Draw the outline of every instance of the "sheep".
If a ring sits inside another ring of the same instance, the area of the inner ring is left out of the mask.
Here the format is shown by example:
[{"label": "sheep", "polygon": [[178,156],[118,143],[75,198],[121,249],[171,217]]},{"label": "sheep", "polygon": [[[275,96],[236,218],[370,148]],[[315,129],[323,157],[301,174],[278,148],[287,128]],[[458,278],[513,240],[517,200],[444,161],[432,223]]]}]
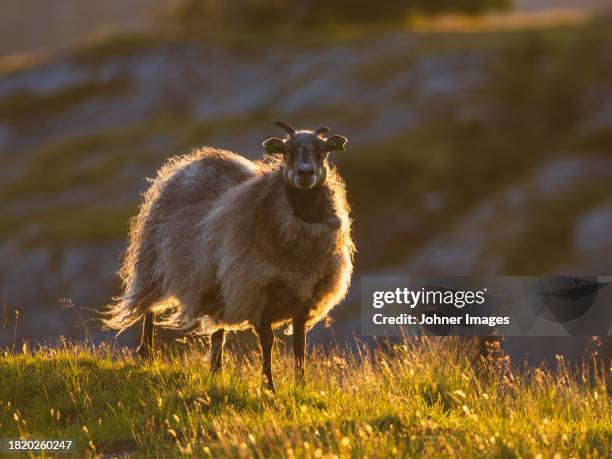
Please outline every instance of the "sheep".
[{"label": "sheep", "polygon": [[298,131],[285,122],[272,120],[288,134],[282,139],[274,137],[263,142],[264,160],[254,162],[229,151],[205,147],[185,156],[171,158],[157,173],[130,228],[129,243],[119,275],[123,283],[123,294],[107,307],[103,321],[106,328],[123,331],[142,319],[142,334],[138,352],[143,357],[151,356],[153,348],[154,325],[210,336],[210,363],[213,374],[222,370],[225,331],[253,329],[259,339],[263,359],[262,380],[269,389],[274,390],[271,363],[275,327],[288,326],[292,332],[296,382],[304,383],[306,332],[343,299],[348,289],[352,272],[354,247],[351,235],[351,222],[344,184],[336,169],[328,160],[329,152],[344,151],[347,138],[337,135],[325,137],[330,128]]}]

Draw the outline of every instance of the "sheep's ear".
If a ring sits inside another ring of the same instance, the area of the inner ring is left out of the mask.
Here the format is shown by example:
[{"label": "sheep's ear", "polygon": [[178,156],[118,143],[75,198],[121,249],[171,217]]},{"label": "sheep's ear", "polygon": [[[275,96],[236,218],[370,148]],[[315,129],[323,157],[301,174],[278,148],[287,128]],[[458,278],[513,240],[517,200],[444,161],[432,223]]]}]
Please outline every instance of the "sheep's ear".
[{"label": "sheep's ear", "polygon": [[264,150],[266,154],[274,154],[283,152],[284,148],[284,141],[278,138],[274,137],[263,142]]},{"label": "sheep's ear", "polygon": [[344,137],[339,135],[334,135],[327,138],[326,143],[329,150],[330,151],[344,151],[346,142],[347,144],[347,138]]}]

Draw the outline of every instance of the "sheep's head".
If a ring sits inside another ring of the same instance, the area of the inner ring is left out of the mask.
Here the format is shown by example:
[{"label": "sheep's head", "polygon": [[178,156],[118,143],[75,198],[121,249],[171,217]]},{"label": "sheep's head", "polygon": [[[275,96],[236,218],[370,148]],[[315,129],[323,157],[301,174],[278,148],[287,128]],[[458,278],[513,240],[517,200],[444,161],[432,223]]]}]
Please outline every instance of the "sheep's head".
[{"label": "sheep's head", "polygon": [[325,183],[328,168],[327,159],[329,153],[333,151],[343,151],[347,140],[344,136],[334,135],[327,138],[323,134],[329,132],[329,128],[323,127],[314,131],[308,130],[296,130],[285,122],[273,119],[272,123],[284,129],[288,135],[285,139],[271,138],[262,143],[266,154],[282,153],[284,158],[283,175],[287,184],[302,190],[308,190]]}]

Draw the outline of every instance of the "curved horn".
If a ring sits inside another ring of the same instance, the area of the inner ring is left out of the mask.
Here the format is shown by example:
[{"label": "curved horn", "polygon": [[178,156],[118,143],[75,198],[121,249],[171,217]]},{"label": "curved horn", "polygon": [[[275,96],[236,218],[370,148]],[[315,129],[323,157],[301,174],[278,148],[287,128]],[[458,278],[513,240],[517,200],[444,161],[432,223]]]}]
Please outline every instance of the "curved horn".
[{"label": "curved horn", "polygon": [[290,135],[294,134],[296,132],[294,128],[292,126],[285,122],[280,120],[275,119],[271,121],[272,123],[273,124],[283,129]]},{"label": "curved horn", "polygon": [[330,128],[328,127],[320,127],[314,131],[314,134],[319,135],[326,133],[330,131]]}]

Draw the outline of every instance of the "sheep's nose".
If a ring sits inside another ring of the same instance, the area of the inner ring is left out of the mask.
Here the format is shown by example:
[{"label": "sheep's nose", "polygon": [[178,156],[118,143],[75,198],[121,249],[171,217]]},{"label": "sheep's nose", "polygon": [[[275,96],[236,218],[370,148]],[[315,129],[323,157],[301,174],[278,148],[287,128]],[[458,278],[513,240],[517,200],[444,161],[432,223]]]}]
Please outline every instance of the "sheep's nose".
[{"label": "sheep's nose", "polygon": [[314,175],[315,171],[314,165],[310,164],[300,164],[297,169],[297,175],[304,177],[310,176]]}]

